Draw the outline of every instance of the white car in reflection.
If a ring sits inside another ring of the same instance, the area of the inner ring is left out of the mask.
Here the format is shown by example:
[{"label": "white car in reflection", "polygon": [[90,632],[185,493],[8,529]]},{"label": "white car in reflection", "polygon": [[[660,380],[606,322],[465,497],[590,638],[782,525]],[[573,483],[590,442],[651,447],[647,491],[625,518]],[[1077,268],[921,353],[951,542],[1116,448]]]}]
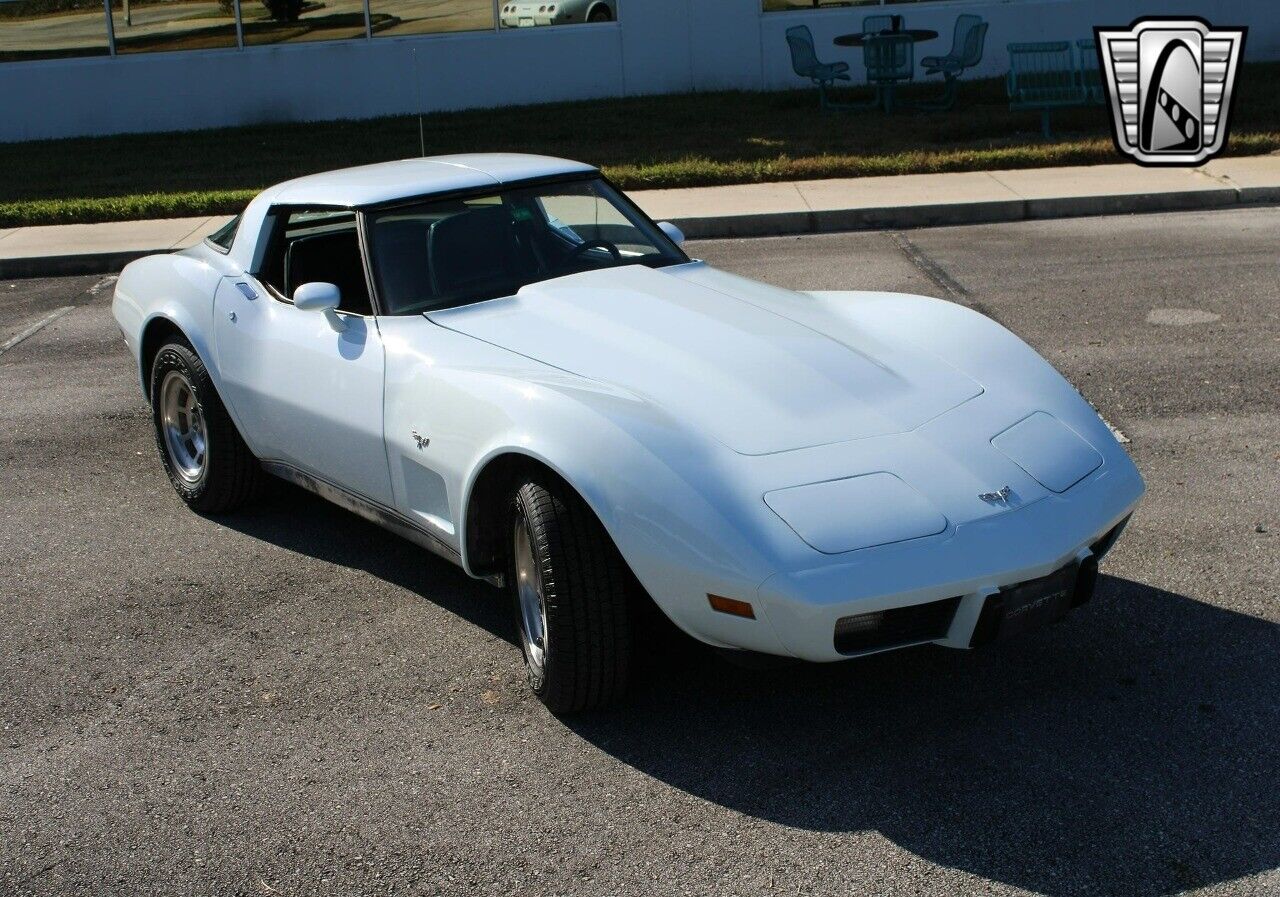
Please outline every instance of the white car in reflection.
[{"label": "white car in reflection", "polygon": [[654,223],[588,164],[523,155],[472,155],[408,160],[309,176],[268,188],[234,221],[195,248],[132,262],[118,280],[112,309],[136,361],[165,470],[181,498],[201,513],[228,512],[255,496],[265,472],[304,486],[508,590],[532,688],[557,713],[602,706],[624,693],[638,641],[635,612],[654,605],[687,634],[722,649],[826,662],[926,642],[962,649],[1053,621],[1091,596],[1099,560],[1113,544],[1145,488],[1133,463],[1092,408],[1053,368],[1007,329],[968,308],[935,299],[883,292],[800,292],[737,277],[686,256],[676,227]]},{"label": "white car in reflection", "polygon": [[568,24],[587,22],[607,22],[616,20],[616,0],[556,0],[552,2],[530,2],[520,0],[516,2],[503,2],[500,8],[500,20],[503,27],[510,28]]}]

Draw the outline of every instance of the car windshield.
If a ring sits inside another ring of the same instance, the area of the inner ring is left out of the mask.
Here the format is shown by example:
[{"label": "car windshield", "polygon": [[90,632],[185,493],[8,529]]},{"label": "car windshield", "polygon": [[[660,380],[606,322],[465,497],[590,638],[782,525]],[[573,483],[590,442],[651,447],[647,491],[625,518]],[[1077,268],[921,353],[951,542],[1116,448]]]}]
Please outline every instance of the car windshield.
[{"label": "car windshield", "polygon": [[435,310],[514,294],[525,285],[574,273],[632,264],[657,267],[689,261],[686,255],[633,205],[601,178],[518,187],[492,194],[437,200],[368,213],[367,226],[370,256],[379,298],[386,314],[400,315]]}]

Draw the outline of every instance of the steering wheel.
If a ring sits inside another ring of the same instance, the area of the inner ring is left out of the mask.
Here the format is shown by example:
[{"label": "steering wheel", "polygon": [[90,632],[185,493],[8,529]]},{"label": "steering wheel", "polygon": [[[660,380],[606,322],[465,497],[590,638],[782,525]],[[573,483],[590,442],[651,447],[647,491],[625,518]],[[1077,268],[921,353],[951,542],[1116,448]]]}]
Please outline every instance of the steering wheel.
[{"label": "steering wheel", "polygon": [[575,259],[584,253],[592,249],[604,249],[611,255],[614,261],[620,263],[622,260],[621,252],[615,244],[606,240],[598,239],[583,242],[577,245],[571,252],[571,257]]}]

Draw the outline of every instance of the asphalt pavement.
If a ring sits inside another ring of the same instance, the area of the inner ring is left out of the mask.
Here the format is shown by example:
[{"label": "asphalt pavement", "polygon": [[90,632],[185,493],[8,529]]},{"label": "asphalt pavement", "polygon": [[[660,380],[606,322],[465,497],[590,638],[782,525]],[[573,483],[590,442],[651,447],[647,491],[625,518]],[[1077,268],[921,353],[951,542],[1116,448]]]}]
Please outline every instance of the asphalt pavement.
[{"label": "asphalt pavement", "polygon": [[297,491],[238,515],[205,519],[186,510],[163,478],[137,378],[108,311],[109,285],[96,277],[0,282],[0,345],[71,307],[0,357],[0,894],[900,894],[1280,894],[1280,209],[1253,209],[694,243],[691,252],[732,271],[803,289],[870,288],[936,294],[980,308],[1025,338],[1060,368],[1127,438],[1150,492],[1106,564],[1098,596],[1058,626],[975,653],[925,648],[830,666],[744,671],[679,640],[650,646],[645,675],[627,705],[601,715],[556,720],[526,691],[507,607],[490,587],[357,518]]}]

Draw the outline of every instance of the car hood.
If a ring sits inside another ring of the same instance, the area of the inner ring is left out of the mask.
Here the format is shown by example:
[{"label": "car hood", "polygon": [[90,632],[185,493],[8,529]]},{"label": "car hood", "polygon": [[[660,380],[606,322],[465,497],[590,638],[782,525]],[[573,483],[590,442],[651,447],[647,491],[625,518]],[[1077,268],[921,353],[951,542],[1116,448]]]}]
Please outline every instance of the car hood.
[{"label": "car hood", "polygon": [[698,263],[657,270],[638,265],[577,274],[529,285],[510,297],[428,314],[434,323],[587,378],[610,383],[662,407],[687,426],[698,428],[741,455],[760,455],[908,431],[981,393],[983,387],[948,363],[904,339],[860,329],[855,316],[836,313],[811,296],[755,283]]}]

